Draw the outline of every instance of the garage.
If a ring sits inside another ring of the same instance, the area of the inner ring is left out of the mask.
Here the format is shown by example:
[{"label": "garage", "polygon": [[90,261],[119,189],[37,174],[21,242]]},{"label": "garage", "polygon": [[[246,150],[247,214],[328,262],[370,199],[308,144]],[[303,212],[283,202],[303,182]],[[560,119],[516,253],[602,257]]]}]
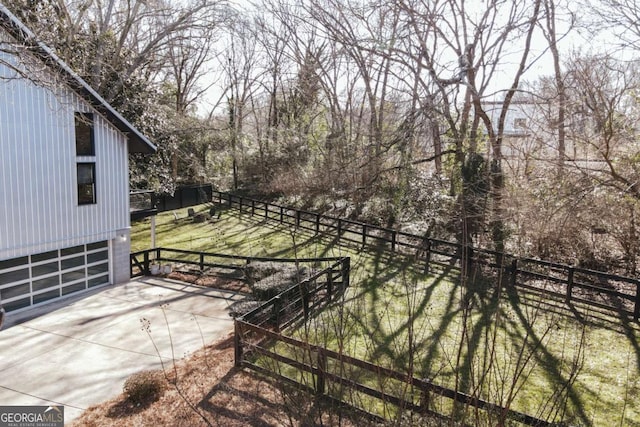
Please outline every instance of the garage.
[{"label": "garage", "polygon": [[93,243],[81,245],[0,261],[0,300],[6,311],[13,311],[36,305],[98,286],[110,283],[109,241],[102,241]]}]

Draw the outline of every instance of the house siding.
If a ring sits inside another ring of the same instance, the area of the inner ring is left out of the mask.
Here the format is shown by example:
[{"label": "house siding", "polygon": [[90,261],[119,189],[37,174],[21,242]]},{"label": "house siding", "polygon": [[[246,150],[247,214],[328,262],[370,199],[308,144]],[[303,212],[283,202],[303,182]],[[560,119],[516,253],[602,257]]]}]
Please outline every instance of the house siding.
[{"label": "house siding", "polygon": [[[0,260],[115,238],[118,230],[129,229],[128,160],[127,138],[69,89],[53,84],[37,85],[27,80],[19,78],[2,61],[13,60],[5,53],[0,62],[0,217]],[[77,157],[75,151],[75,134],[74,115],[75,111],[94,112],[95,157]],[[97,204],[77,206],[76,163],[85,160],[95,161]]]}]

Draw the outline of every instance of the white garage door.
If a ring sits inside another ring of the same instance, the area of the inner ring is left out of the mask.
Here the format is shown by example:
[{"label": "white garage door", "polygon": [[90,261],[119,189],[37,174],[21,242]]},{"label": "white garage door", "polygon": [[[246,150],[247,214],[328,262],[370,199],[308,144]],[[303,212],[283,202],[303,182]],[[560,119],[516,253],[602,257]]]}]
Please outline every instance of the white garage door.
[{"label": "white garage door", "polygon": [[55,299],[66,295],[109,283],[109,250],[107,241],[103,241],[7,260],[0,262],[0,300],[6,311],[13,311]]}]

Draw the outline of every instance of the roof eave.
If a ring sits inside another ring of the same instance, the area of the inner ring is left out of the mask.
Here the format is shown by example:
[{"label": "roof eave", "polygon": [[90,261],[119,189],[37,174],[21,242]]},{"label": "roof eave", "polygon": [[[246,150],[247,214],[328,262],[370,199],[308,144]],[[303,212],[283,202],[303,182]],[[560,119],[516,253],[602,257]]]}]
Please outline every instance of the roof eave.
[{"label": "roof eave", "polygon": [[29,51],[36,56],[56,72],[72,90],[76,92],[95,109],[106,117],[108,121],[127,136],[129,142],[128,147],[130,153],[156,153],[157,147],[122,116],[86,82],[65,63],[47,46],[38,40],[30,30],[0,2],[0,24],[18,41],[25,44]]}]

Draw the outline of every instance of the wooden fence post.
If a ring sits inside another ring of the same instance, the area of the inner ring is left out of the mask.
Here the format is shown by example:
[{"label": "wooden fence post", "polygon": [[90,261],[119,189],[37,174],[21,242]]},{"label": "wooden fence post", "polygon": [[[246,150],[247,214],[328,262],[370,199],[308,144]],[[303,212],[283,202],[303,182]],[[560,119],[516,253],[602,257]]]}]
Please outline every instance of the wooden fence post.
[{"label": "wooden fence post", "polygon": [[296,227],[300,227],[301,217],[301,212],[300,210],[296,210]]},{"label": "wooden fence post", "polygon": [[300,284],[300,288],[302,303],[303,312],[305,320],[309,319],[308,318],[309,312],[309,282],[305,281]]},{"label": "wooden fence post", "polygon": [[280,211],[280,223],[283,223],[283,207],[281,206],[279,207]]},{"label": "wooden fence post", "polygon": [[268,219],[269,207],[269,203],[265,202],[264,205],[264,211],[265,211],[264,215],[265,219]]},{"label": "wooden fence post", "polygon": [[281,299],[280,295],[276,295],[278,296],[274,297],[274,302],[272,308],[272,319],[275,323],[275,328],[276,332],[280,332],[280,312],[282,305]]},{"label": "wooden fence post", "polygon": [[342,285],[343,289],[346,289],[350,284],[350,257],[346,257],[343,261],[342,265],[342,269],[341,273],[342,277]]},{"label": "wooden fence post", "polygon": [[149,259],[149,251],[145,251],[143,257],[144,275],[148,275],[150,274]]},{"label": "wooden fence post", "polygon": [[571,302],[573,286],[574,284],[574,268],[570,267],[568,271],[567,286],[567,288],[565,297],[565,301],[568,305]]},{"label": "wooden fence post", "polygon": [[205,253],[201,252],[199,262],[200,272],[203,272],[204,270],[204,254]]},{"label": "wooden fence post", "polygon": [[422,388],[421,386],[420,395],[420,399],[419,404],[421,413],[425,414],[429,414],[430,398],[430,389],[428,388]]},{"label": "wooden fence post", "polygon": [[316,388],[316,394],[320,395],[325,393],[325,374],[327,362],[327,357],[322,347],[317,347],[317,353]]},{"label": "wooden fence post", "polygon": [[243,350],[242,347],[242,330],[239,322],[236,319],[234,322],[234,363],[235,367],[240,367],[242,363]]},{"label": "wooden fence post", "polygon": [[252,199],[251,202],[251,214],[252,216],[255,215],[255,200]]},{"label": "wooden fence post", "polygon": [[391,248],[392,252],[395,252],[396,249],[397,233],[395,230],[392,230],[391,233]]},{"label": "wooden fence post", "polygon": [[512,260],[511,267],[511,283],[512,287],[515,287],[517,282],[518,261],[518,260],[519,259],[515,258]]},{"label": "wooden fence post", "polygon": [[636,294],[634,312],[634,320],[637,321],[640,319],[640,281],[636,281]]},{"label": "wooden fence post", "polygon": [[424,274],[428,274],[430,269],[431,253],[431,247],[432,243],[431,239],[427,238],[425,246],[425,263]]},{"label": "wooden fence post", "polygon": [[315,233],[318,234],[319,234],[320,224],[320,215],[318,214],[316,214],[315,223]]}]

